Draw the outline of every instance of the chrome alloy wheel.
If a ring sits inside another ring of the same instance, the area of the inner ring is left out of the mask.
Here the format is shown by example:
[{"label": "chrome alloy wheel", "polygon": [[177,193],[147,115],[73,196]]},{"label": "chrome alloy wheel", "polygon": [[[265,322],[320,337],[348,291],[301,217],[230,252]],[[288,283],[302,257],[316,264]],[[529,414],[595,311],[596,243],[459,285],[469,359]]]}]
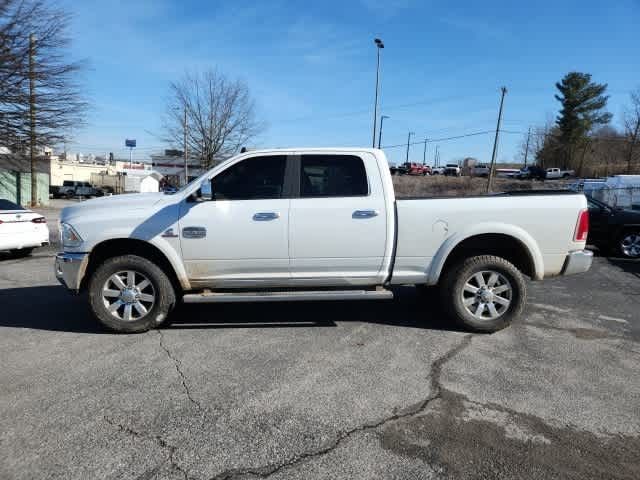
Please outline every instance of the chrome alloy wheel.
[{"label": "chrome alloy wheel", "polygon": [[640,233],[634,233],[636,232],[625,235],[622,239],[620,245],[621,250],[624,255],[631,258],[636,258],[640,257]]},{"label": "chrome alloy wheel", "polygon": [[489,270],[485,270],[473,274],[465,283],[462,293],[462,302],[466,310],[475,317],[482,320],[493,320],[501,316],[508,310],[513,298],[513,290],[511,284],[507,278],[500,273]]},{"label": "chrome alloy wheel", "polygon": [[102,299],[105,307],[110,313],[114,317],[120,320],[129,321],[135,321],[144,317],[152,308],[156,299],[154,287],[150,281],[142,274],[138,272],[130,270],[116,272],[110,276],[105,283],[102,290]]}]

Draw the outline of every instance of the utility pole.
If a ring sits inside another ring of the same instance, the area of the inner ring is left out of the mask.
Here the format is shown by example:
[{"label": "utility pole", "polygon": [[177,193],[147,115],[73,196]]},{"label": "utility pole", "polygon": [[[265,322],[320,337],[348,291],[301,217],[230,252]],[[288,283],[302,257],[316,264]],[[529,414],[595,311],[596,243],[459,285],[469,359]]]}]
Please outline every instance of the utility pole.
[{"label": "utility pole", "polygon": [[428,139],[426,136],[424,142],[423,159],[423,165],[427,164],[426,163],[426,155]]},{"label": "utility pole", "polygon": [[387,119],[391,117],[384,115],[383,114],[380,118],[380,123],[378,141],[378,149],[382,148],[381,147],[382,132],[383,128],[383,123],[384,119]]},{"label": "utility pole", "polygon": [[439,147],[437,144],[435,148],[434,159],[434,166],[438,167],[439,165]]},{"label": "utility pole", "polygon": [[637,118],[636,123],[635,129],[629,145],[629,148],[627,162],[627,174],[631,174],[632,168],[633,153],[635,144],[638,140],[638,136],[640,132],[640,118]]},{"label": "utility pole", "polygon": [[498,117],[494,142],[491,162],[487,185],[487,193],[491,192],[494,173],[494,169],[496,160],[498,143],[503,110],[504,98],[507,92],[506,86],[501,87],[501,98]]},{"label": "utility pole", "polygon": [[526,144],[524,160],[524,166],[526,169],[527,165],[527,162],[529,146],[531,133],[531,127],[529,127],[528,132]]},{"label": "utility pole", "polygon": [[185,105],[184,110],[184,121],[183,125],[184,141],[184,177],[185,175],[184,185],[188,184],[188,156],[187,133],[187,109]]},{"label": "utility pole", "polygon": [[375,148],[375,144],[376,136],[378,99],[379,89],[379,81],[380,59],[380,50],[384,48],[384,44],[381,39],[375,37],[374,42],[376,46],[377,54],[376,80],[375,89],[375,101],[374,105],[373,126],[373,130],[372,147]]},{"label": "utility pole", "polygon": [[414,132],[408,132],[408,136],[406,154],[406,163],[410,162],[409,161],[409,156],[410,142],[411,136],[415,134]]},{"label": "utility pole", "polygon": [[30,161],[31,183],[31,207],[36,206],[38,202],[37,187],[36,156],[36,106],[35,83],[35,56],[36,36],[32,33],[29,38],[29,109],[30,131]]}]

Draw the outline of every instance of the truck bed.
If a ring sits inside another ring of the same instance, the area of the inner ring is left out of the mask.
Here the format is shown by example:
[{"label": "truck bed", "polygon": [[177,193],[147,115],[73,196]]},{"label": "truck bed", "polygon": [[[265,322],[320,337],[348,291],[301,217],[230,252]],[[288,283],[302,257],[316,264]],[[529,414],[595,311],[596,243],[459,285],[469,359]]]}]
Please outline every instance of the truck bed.
[{"label": "truck bed", "polygon": [[478,235],[502,235],[515,238],[535,254],[538,268],[536,279],[560,274],[568,252],[584,247],[573,241],[578,212],[587,208],[586,200],[583,194],[564,190],[528,190],[466,197],[410,198],[400,198],[396,200],[397,221],[397,237],[396,254],[393,275],[394,283],[435,283],[437,279],[432,266],[449,253],[452,247],[465,239]]}]

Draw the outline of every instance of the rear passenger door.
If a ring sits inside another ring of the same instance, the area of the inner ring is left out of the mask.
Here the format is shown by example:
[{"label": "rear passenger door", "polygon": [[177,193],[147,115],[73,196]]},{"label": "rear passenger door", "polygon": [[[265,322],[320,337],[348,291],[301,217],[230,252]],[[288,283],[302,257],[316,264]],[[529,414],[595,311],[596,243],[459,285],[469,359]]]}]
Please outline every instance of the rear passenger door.
[{"label": "rear passenger door", "polygon": [[290,203],[289,251],[292,282],[300,286],[345,285],[379,284],[387,237],[387,222],[386,207],[381,178],[375,158],[368,154],[302,154],[296,158],[297,193]]}]

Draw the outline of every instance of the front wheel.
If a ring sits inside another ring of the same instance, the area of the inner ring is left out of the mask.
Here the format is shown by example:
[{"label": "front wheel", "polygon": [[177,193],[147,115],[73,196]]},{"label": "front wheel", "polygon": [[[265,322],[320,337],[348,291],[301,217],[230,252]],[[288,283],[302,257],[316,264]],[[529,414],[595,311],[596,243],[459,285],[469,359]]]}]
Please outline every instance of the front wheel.
[{"label": "front wheel", "polygon": [[165,321],[176,303],[175,291],[169,278],[158,266],[145,258],[133,255],[126,255],[108,259],[96,269],[89,282],[88,291],[90,308],[95,317],[109,329],[120,332],[143,332],[160,325]]},{"label": "front wheel", "polygon": [[466,329],[478,332],[494,332],[506,327],[522,313],[526,300],[526,286],[523,276],[515,266],[501,257],[485,255],[467,258],[447,270],[441,284],[441,293],[445,309],[456,323]]},{"label": "front wheel", "polygon": [[10,255],[14,258],[23,258],[29,256],[30,256],[34,249],[35,248],[23,248],[19,249],[14,249],[10,251]]}]

